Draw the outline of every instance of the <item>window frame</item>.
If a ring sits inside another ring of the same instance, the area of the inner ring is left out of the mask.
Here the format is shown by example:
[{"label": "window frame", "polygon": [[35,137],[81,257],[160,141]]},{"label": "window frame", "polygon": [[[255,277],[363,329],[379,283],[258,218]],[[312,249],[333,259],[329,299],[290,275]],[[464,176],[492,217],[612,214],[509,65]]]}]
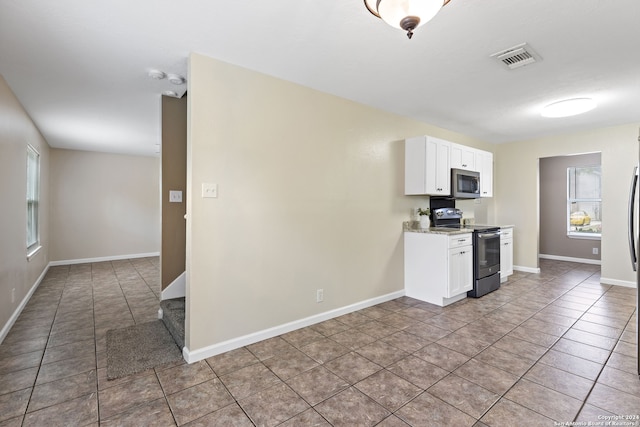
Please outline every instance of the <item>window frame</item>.
[{"label": "window frame", "polygon": [[[567,167],[566,182],[566,218],[565,216],[566,224],[566,229],[567,237],[578,239],[601,240],[601,231],[598,233],[571,231],[571,208],[573,203],[598,203],[601,211],[602,209],[602,200],[601,187],[602,169],[600,164],[591,165],[571,166]],[[571,198],[571,171],[578,169],[587,169],[590,168],[598,168],[600,171],[600,197],[596,198]],[[602,220],[600,220],[600,227],[602,227]]]},{"label": "window frame", "polygon": [[41,249],[40,238],[40,211],[39,207],[40,201],[40,152],[33,146],[27,143],[26,160],[26,244],[27,259],[29,260]]}]

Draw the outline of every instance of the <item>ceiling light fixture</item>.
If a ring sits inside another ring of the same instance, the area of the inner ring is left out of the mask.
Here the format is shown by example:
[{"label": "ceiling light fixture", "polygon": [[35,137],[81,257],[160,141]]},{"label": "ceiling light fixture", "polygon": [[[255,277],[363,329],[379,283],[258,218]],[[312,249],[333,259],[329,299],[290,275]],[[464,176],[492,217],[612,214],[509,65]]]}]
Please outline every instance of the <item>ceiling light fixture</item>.
[{"label": "ceiling light fixture", "polygon": [[451,0],[364,0],[366,8],[375,16],[381,19],[393,27],[407,31],[408,38],[411,39],[415,29],[423,25],[434,17],[444,5],[446,5]]},{"label": "ceiling light fixture", "polygon": [[574,98],[551,103],[543,108],[541,114],[544,117],[553,118],[568,117],[584,113],[596,108],[597,104],[592,98]]},{"label": "ceiling light fixture", "polygon": [[148,71],[148,76],[152,78],[153,79],[160,80],[165,78],[166,76],[166,74],[160,70],[152,69]]},{"label": "ceiling light fixture", "polygon": [[169,74],[168,77],[168,81],[173,84],[176,85],[180,85],[184,84],[186,80],[181,76],[174,74]]}]

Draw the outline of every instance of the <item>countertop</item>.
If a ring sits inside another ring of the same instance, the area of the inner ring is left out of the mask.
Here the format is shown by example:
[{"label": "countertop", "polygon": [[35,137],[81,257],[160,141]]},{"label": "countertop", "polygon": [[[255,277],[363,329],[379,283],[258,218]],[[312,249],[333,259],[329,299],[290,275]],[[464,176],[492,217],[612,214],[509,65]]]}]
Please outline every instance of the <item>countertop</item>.
[{"label": "countertop", "polygon": [[405,221],[403,224],[403,231],[408,232],[424,233],[433,234],[444,234],[449,235],[464,234],[468,234],[472,232],[471,230],[458,229],[439,227],[432,227],[425,229],[419,227],[419,222]]},{"label": "countertop", "polygon": [[[420,228],[419,222],[415,221],[404,221],[403,224],[403,231],[406,232],[427,233],[432,234],[444,234],[449,235],[464,234],[471,233],[473,230],[465,229],[456,229],[440,227],[431,227],[427,229]],[[514,225],[501,225],[497,227],[500,227],[501,229],[508,228],[514,228]],[[483,224],[472,224],[474,225],[483,226]]]}]

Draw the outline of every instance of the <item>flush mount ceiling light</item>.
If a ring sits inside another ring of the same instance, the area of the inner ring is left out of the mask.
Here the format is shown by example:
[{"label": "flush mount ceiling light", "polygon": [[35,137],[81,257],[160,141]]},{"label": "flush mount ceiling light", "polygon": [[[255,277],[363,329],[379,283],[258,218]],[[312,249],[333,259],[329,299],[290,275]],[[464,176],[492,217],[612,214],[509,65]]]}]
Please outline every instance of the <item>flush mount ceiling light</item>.
[{"label": "flush mount ceiling light", "polygon": [[181,85],[185,83],[185,78],[179,75],[173,74],[169,74],[168,77],[167,76],[169,82],[175,85]]},{"label": "flush mount ceiling light", "polygon": [[166,74],[160,70],[152,69],[148,71],[148,76],[156,80],[161,80],[165,78],[166,76]]},{"label": "flush mount ceiling light", "polygon": [[407,31],[408,38],[411,39],[415,29],[423,25],[434,17],[444,5],[446,5],[451,0],[364,0],[365,5],[371,13],[393,27]]},{"label": "flush mount ceiling light", "polygon": [[555,102],[546,106],[542,109],[541,116],[551,118],[567,117],[581,114],[596,108],[597,104],[592,98],[574,98],[561,101]]}]

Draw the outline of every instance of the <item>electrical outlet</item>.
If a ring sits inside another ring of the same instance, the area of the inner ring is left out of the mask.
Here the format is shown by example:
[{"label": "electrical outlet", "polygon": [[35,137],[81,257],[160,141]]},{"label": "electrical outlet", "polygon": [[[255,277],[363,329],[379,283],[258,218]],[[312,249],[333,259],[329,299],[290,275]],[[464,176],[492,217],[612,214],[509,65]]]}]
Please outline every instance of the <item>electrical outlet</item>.
[{"label": "electrical outlet", "polygon": [[323,289],[317,289],[316,294],[316,302],[318,303],[323,302]]},{"label": "electrical outlet", "polygon": [[169,199],[170,203],[181,203],[182,201],[182,191],[171,190],[169,193]]},{"label": "electrical outlet", "polygon": [[592,254],[596,255],[599,254],[599,249],[596,247],[595,246],[592,250]]},{"label": "electrical outlet", "polygon": [[202,198],[217,198],[218,194],[218,188],[217,184],[211,183],[202,183]]},{"label": "electrical outlet", "polygon": [[11,303],[14,303],[15,301],[15,288],[12,288],[11,295]]}]

